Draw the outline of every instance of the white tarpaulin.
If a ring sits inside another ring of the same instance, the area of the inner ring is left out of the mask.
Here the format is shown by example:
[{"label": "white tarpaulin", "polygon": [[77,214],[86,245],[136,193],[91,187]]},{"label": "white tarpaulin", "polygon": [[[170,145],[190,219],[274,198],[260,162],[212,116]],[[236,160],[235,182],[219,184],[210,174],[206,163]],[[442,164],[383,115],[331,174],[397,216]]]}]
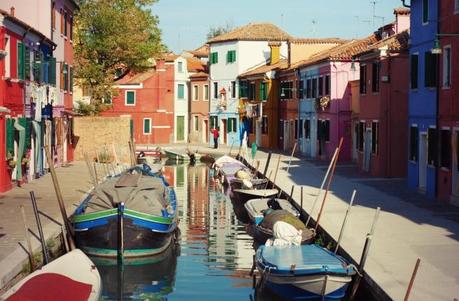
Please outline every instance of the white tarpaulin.
[{"label": "white tarpaulin", "polygon": [[273,227],[273,238],[268,239],[265,244],[267,246],[285,246],[294,245],[298,246],[301,245],[302,237],[302,231],[297,229],[293,226],[285,222],[281,221],[277,221]]}]

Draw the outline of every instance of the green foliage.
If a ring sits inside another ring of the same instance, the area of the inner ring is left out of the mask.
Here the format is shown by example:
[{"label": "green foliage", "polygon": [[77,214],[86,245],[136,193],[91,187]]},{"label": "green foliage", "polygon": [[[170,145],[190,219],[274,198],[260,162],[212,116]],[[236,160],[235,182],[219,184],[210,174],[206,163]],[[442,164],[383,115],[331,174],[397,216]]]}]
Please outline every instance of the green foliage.
[{"label": "green foliage", "polygon": [[[117,78],[131,72],[143,72],[151,66],[150,61],[165,49],[161,41],[161,33],[158,27],[158,17],[153,14],[150,7],[158,0],[82,0],[80,4],[80,9],[75,22],[75,55],[76,65],[75,72],[82,85],[90,87],[92,103],[102,103],[104,98],[113,94],[113,84]],[[124,72],[119,73],[120,69]]]},{"label": "green foliage", "polygon": [[94,116],[99,115],[100,112],[104,111],[110,107],[111,105],[103,103],[100,101],[95,101],[89,104],[81,101],[77,101],[77,107],[74,109],[76,113],[80,114],[84,116]]},{"label": "green foliage", "polygon": [[214,27],[210,27],[207,35],[207,39],[209,40],[215,37],[229,32],[233,30],[234,28],[233,24],[229,21],[228,21],[224,24],[226,25],[222,25]]}]

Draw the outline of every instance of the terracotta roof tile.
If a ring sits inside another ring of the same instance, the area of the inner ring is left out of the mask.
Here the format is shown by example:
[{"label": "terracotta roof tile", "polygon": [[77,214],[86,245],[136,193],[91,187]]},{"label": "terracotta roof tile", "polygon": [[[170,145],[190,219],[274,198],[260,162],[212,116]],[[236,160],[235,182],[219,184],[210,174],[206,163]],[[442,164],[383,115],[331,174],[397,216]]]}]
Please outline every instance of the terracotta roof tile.
[{"label": "terracotta roof tile", "polygon": [[349,42],[349,40],[346,40],[338,38],[295,38],[290,40],[290,42],[294,43],[303,44],[343,44]]},{"label": "terracotta roof tile", "polygon": [[189,77],[192,78],[208,78],[208,73],[204,72],[198,72],[193,74]]},{"label": "terracotta roof tile", "polygon": [[206,66],[200,59],[196,58],[187,58],[187,68],[188,72],[199,72],[204,71],[206,70]]},{"label": "terracotta roof tile", "polygon": [[209,40],[208,43],[214,43],[219,42],[239,40],[246,41],[285,41],[289,39],[293,39],[293,37],[273,24],[269,23],[250,23],[244,26],[239,27],[229,32],[215,37]]},{"label": "terracotta roof tile", "polygon": [[187,51],[190,53],[196,57],[202,58],[200,57],[208,57],[210,49],[208,44],[205,44],[192,51]]},{"label": "terracotta roof tile", "polygon": [[288,61],[285,59],[281,59],[278,63],[271,65],[264,65],[260,66],[241,74],[239,77],[246,77],[251,76],[264,74],[267,72],[275,70],[283,69],[288,67]]},{"label": "terracotta roof tile", "polygon": [[116,81],[116,85],[120,85],[139,84],[143,82],[153,76],[156,72],[153,68],[144,72],[135,74],[136,73],[130,73],[125,76],[122,78]]},{"label": "terracotta roof tile", "polygon": [[387,46],[389,50],[394,51],[396,51],[408,49],[409,32],[407,30],[391,36],[375,43],[369,47],[369,51]]}]

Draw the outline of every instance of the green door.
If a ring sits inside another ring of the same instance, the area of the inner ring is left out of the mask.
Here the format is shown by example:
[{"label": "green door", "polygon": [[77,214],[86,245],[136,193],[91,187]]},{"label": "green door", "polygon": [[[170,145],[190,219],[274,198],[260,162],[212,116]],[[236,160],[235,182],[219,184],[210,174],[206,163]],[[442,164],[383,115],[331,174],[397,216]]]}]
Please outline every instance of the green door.
[{"label": "green door", "polygon": [[176,121],[177,129],[176,135],[177,139],[175,140],[179,141],[183,141],[184,139],[184,116],[177,116],[177,123]]}]

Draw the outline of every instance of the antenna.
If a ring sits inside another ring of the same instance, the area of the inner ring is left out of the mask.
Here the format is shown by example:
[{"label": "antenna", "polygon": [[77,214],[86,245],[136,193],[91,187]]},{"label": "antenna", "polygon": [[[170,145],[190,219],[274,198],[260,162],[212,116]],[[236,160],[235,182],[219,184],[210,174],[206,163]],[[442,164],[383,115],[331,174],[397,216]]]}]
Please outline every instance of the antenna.
[{"label": "antenna", "polygon": [[315,35],[316,31],[316,26],[318,22],[318,21],[314,19],[310,22],[312,22],[312,30],[311,34],[314,35]]},{"label": "antenna", "polygon": [[376,4],[379,3],[375,0],[370,0],[370,2],[373,6],[373,28],[375,27],[375,23],[376,11]]}]

